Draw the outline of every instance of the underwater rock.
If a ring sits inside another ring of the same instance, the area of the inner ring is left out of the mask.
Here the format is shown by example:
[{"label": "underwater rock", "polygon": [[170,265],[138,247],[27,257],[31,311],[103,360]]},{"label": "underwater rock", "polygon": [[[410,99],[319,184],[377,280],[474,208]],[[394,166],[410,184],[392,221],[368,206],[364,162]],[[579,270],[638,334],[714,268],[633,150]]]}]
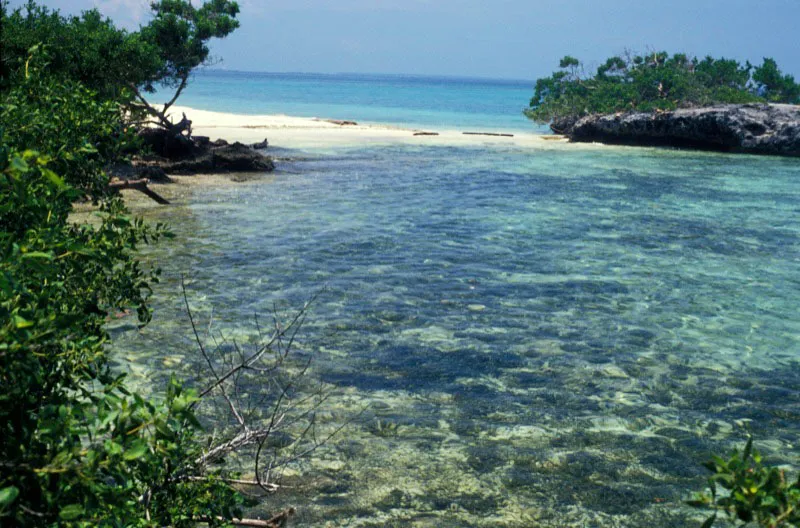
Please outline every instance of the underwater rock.
[{"label": "underwater rock", "polygon": [[601,367],[597,372],[600,376],[608,378],[625,379],[629,378],[628,374],[621,368],[617,366],[612,364],[608,364]]},{"label": "underwater rock", "polygon": [[571,124],[567,122],[554,122],[550,128],[567,134],[572,142],[599,142],[613,144],[644,146],[668,146],[727,152],[800,157],[800,106],[781,104],[727,104],[700,108],[680,109],[667,112],[634,112],[586,116]]}]

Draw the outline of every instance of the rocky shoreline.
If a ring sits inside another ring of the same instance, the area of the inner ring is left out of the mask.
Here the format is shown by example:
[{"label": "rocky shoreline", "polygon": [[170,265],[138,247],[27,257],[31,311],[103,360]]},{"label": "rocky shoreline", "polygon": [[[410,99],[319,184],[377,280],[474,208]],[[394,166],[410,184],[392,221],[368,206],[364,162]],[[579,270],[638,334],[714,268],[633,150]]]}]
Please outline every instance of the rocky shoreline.
[{"label": "rocky shoreline", "polygon": [[144,180],[154,183],[170,183],[169,175],[188,175],[242,172],[272,172],[275,167],[273,159],[261,152],[269,146],[267,140],[248,145],[238,142],[230,143],[222,139],[211,141],[209,137],[201,136],[174,136],[161,129],[146,129],[139,134],[145,144],[149,149],[149,154],[134,157],[130,165],[121,165],[110,168],[112,179],[124,182]]},{"label": "rocky shoreline", "polygon": [[608,115],[591,115],[579,119],[555,121],[551,126],[554,131],[567,137],[573,142],[596,142],[621,145],[650,146],[666,146],[725,152],[800,157],[800,106],[779,104],[729,104],[654,113],[631,112]]}]

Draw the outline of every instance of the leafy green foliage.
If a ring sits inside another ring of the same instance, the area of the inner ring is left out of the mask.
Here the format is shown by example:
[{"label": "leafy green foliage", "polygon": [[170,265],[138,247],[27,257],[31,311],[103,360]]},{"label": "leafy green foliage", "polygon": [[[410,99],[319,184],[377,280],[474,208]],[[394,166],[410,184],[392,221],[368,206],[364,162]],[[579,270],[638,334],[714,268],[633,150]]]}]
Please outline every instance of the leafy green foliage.
[{"label": "leafy green foliage", "polygon": [[96,10],[85,11],[81,16],[66,17],[30,0],[25,7],[6,13],[4,5],[0,22],[3,28],[0,37],[1,89],[7,89],[27,75],[26,64],[31,49],[38,48],[51,74],[60,81],[74,81],[97,93],[101,99],[123,104],[131,119],[138,121],[144,113],[158,118],[157,124],[168,126],[164,109],[160,112],[146,101],[141,92],[154,92],[158,85],[176,88],[175,96],[165,106],[170,107],[187,84],[194,68],[209,62],[210,52],[208,44],[212,38],[224,38],[237,28],[238,3],[228,0],[209,0],[197,8],[188,0],[161,0],[152,3],[153,19],[137,31],[129,32],[115,27],[112,21],[104,17]]},{"label": "leafy green foliage", "polygon": [[0,113],[0,121],[4,126],[5,140],[9,143],[48,154],[48,167],[57,173],[64,175],[67,183],[97,198],[107,193],[107,178],[99,176],[105,168],[124,159],[125,154],[137,148],[136,137],[133,130],[123,123],[118,104],[112,100],[100,100],[95,92],[91,91],[74,81],[57,81],[50,75],[43,74],[39,63],[43,59],[36,50],[26,62],[27,74],[18,80],[13,90],[6,94]]},{"label": "leafy green foliage", "polygon": [[212,0],[197,8],[188,0],[161,0],[152,3],[154,18],[149,24],[141,29],[142,39],[157,49],[161,62],[160,66],[147,81],[145,89],[152,90],[154,83],[162,83],[171,86],[178,86],[185,82],[192,70],[208,61],[210,52],[207,42],[212,38],[224,38],[240,26],[236,19],[239,9],[237,3],[227,0]]},{"label": "leafy green foliage", "polygon": [[775,102],[800,103],[800,87],[791,76],[782,74],[773,60],[766,58],[762,66],[755,68],[748,63],[742,65],[735,60],[709,57],[699,60],[682,54],[668,55],[665,51],[646,55],[618,56],[612,57],[598,67],[594,76],[587,75],[582,64],[576,58],[569,56],[562,58],[559,70],[549,77],[538,79],[526,116],[540,123],[562,120],[574,120],[593,113],[613,113],[625,111],[663,111],[686,107],[704,106],[723,103]]},{"label": "leafy green foliage", "polygon": [[[751,437],[742,452],[735,450],[728,459],[716,456],[705,465],[713,474],[709,479],[709,490],[696,495],[688,504],[701,508],[712,508],[726,513],[730,520],[740,522],[742,527],[754,522],[760,527],[773,528],[795,526],[800,525],[800,477],[793,482],[788,480],[783,470],[763,465],[760,453],[754,449]],[[716,511],[704,524],[705,528],[712,527],[717,517]],[[720,487],[723,493],[718,492]]]},{"label": "leafy green foliage", "polygon": [[779,69],[775,60],[771,58],[765,58],[762,66],[756,68],[753,74],[753,80],[756,84],[758,90],[768,101],[781,103],[782,102],[796,103],[800,102],[800,84],[796,83],[794,77],[790,75],[784,75]]},{"label": "leafy green foliage", "polygon": [[75,81],[96,92],[104,99],[118,99],[132,96],[128,89],[129,84],[140,84],[158,72],[162,65],[157,48],[136,32],[130,33],[115,27],[112,21],[104,17],[96,10],[85,11],[81,16],[67,17],[31,1],[22,9],[16,9],[9,14],[3,13],[0,56],[3,64],[4,79],[0,87],[7,88],[25,74],[25,64],[32,48],[37,47],[51,75],[61,80]]},{"label": "leafy green foliage", "polygon": [[[110,369],[105,324],[110,313],[135,311],[142,325],[151,317],[147,301],[158,271],[144,269],[134,256],[137,248],[167,234],[162,226],[150,226],[129,217],[120,199],[107,193],[108,178],[103,167],[118,160],[132,146],[117,105],[74,81],[59,81],[28,58],[24,72],[5,93],[0,122],[0,524],[18,526],[194,526],[201,518],[214,527],[237,515],[243,499],[212,470],[196,467],[203,452],[203,434],[192,407],[198,396],[173,380],[160,400],[146,401],[125,389],[125,379]],[[95,224],[76,224],[69,222],[74,202],[90,192],[99,206]]]}]

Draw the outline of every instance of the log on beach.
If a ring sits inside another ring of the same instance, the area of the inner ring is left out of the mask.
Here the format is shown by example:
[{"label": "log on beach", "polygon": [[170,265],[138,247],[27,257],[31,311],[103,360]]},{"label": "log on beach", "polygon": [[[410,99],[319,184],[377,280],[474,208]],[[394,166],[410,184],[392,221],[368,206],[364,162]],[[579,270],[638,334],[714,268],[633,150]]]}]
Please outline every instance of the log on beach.
[{"label": "log on beach", "polygon": [[463,132],[464,135],[481,135],[485,136],[506,137],[514,137],[514,135],[513,134],[503,133],[481,132]]},{"label": "log on beach", "polygon": [[354,126],[358,125],[358,123],[354,121],[344,120],[327,119],[323,121],[330,123],[341,126]]}]

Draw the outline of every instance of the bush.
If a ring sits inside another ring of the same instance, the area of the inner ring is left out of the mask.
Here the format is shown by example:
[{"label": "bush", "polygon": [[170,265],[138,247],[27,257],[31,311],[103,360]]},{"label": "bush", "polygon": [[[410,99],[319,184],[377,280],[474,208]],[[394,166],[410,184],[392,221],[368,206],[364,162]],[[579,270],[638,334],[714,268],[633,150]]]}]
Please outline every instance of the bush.
[{"label": "bush", "polygon": [[[29,67],[26,76],[8,92],[0,116],[0,401],[0,522],[23,526],[81,526],[116,525],[118,520],[129,526],[190,526],[202,518],[216,526],[235,515],[243,499],[212,470],[193,471],[202,452],[201,429],[193,411],[197,395],[173,380],[160,402],[148,402],[126,390],[123,377],[111,371],[107,354],[105,323],[109,313],[135,309],[142,325],[150,319],[147,298],[158,271],[142,269],[135,257],[136,247],[165,235],[163,226],[151,227],[128,217],[120,199],[105,192],[108,179],[102,168],[128,147],[115,106],[98,100],[94,93],[74,82],[60,83]],[[70,224],[69,220],[73,202],[90,190],[99,205],[97,226]]]},{"label": "bush", "polygon": [[[714,474],[709,478],[709,488],[705,493],[696,494],[689,504],[701,508],[712,508],[725,513],[730,520],[742,522],[741,527],[753,522],[764,528],[776,528],[800,525],[800,476],[794,481],[789,480],[783,470],[763,465],[760,453],[753,448],[753,441],[751,437],[742,452],[736,450],[726,459],[715,455],[705,466]],[[704,528],[710,528],[718,517],[716,511],[704,524]],[[720,487],[724,493],[718,494]]]}]

